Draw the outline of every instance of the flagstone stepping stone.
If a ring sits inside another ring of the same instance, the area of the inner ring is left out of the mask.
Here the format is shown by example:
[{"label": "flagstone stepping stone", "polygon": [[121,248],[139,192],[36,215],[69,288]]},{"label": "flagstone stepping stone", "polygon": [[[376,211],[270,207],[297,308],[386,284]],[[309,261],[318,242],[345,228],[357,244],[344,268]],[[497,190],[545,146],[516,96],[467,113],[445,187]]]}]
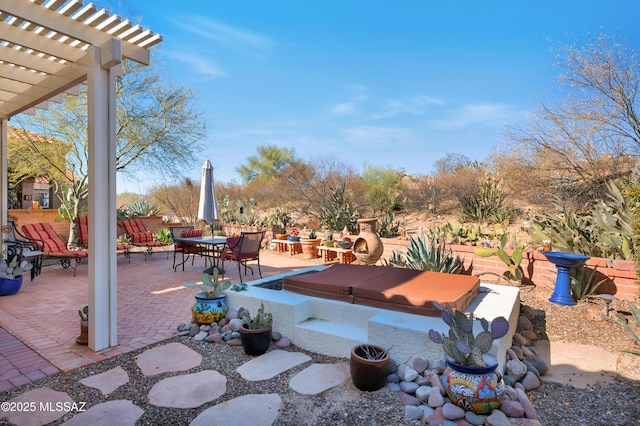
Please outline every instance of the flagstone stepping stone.
[{"label": "flagstone stepping stone", "polygon": [[180,343],[173,342],[161,346],[157,346],[142,353],[136,357],[136,363],[145,376],[155,375],[167,372],[171,372],[184,371],[200,365],[202,360],[202,355],[195,351]]},{"label": "flagstone stepping stone", "polygon": [[308,355],[296,352],[290,352],[282,350],[274,350],[257,357],[249,361],[237,368],[238,373],[246,380],[251,381],[257,381],[269,379],[283,372],[300,364],[310,361],[312,359]]},{"label": "flagstone stepping stone", "polygon": [[217,424],[223,424],[226,426],[268,426],[272,425],[278,415],[282,400],[280,396],[276,394],[248,394],[214,406],[205,410],[190,423],[190,426],[207,426]]},{"label": "flagstone stepping stone", "polygon": [[[66,393],[57,391],[47,388],[38,388],[24,393],[8,401],[10,404],[14,402],[20,403],[22,407],[28,406],[29,410],[2,410],[2,417],[9,421],[9,422],[18,426],[37,426],[49,424],[57,420],[67,414],[73,407],[74,402],[70,396]],[[33,406],[34,411],[30,410]]]},{"label": "flagstone stepping stone", "polygon": [[289,384],[292,389],[301,394],[313,395],[318,394],[326,390],[339,385],[345,381],[349,376],[347,363],[341,364],[313,364],[306,368],[291,379]]},{"label": "flagstone stepping stone", "polygon": [[215,400],[226,392],[226,377],[214,370],[207,370],[196,373],[171,377],[161,380],[154,385],[149,393],[149,402],[153,405],[162,407],[179,408],[194,408],[211,401]]},{"label": "flagstone stepping stone", "polygon": [[131,401],[127,400],[115,400],[95,405],[86,411],[78,414],[68,421],[62,424],[66,426],[83,426],[87,425],[96,426],[113,426],[117,425],[122,426],[134,426],[139,418],[144,414],[144,410],[137,406]]},{"label": "flagstone stepping stone", "polygon": [[125,370],[118,366],[103,373],[88,377],[79,381],[82,384],[86,386],[95,388],[101,391],[102,395],[108,395],[120,386],[129,382],[129,377]]}]

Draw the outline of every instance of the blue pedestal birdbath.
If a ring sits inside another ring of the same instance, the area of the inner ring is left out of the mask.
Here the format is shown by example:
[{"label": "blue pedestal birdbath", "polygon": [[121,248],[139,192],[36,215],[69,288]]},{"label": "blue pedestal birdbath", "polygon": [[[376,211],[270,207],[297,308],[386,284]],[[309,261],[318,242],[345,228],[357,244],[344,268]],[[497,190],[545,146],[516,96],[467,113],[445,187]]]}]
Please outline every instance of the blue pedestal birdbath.
[{"label": "blue pedestal birdbath", "polygon": [[571,294],[570,272],[572,268],[580,265],[591,257],[579,254],[551,251],[549,252],[541,252],[548,260],[556,265],[557,269],[557,277],[554,291],[549,300],[553,303],[564,305],[575,305],[576,303]]}]

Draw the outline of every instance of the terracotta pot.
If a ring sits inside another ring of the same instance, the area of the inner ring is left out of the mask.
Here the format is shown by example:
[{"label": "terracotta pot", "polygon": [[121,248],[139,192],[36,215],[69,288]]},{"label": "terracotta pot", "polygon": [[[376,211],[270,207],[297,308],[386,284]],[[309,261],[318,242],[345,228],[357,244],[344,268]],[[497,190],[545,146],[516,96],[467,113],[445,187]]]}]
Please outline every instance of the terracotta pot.
[{"label": "terracotta pot", "polygon": [[259,329],[249,329],[243,324],[240,331],[241,342],[244,350],[247,355],[256,356],[264,354],[268,349],[270,345],[272,337],[272,327],[271,325],[267,327]]},{"label": "terracotta pot", "polygon": [[285,234],[277,234],[276,237],[279,240],[287,240],[288,236]]},{"label": "terracotta pot", "polygon": [[82,345],[88,345],[88,321],[81,320],[80,323],[80,329],[81,333],[80,334],[76,339],[76,343]]},{"label": "terracotta pot", "polygon": [[371,352],[381,354],[386,351],[383,347],[367,344],[363,344],[352,347],[350,362],[350,370],[352,381],[357,388],[363,391],[375,391],[382,388],[386,382],[389,368],[390,356],[388,352],[380,359],[368,359],[365,352],[365,347]]},{"label": "terracotta pot", "polygon": [[384,247],[382,241],[376,233],[376,227],[377,219],[373,218],[361,219],[358,220],[360,232],[353,246],[353,252],[359,261],[365,264],[375,264],[380,258],[384,251]]},{"label": "terracotta pot", "polygon": [[303,254],[303,258],[308,259],[313,259],[319,257],[317,249],[321,241],[317,239],[304,239],[304,238],[300,240]]}]

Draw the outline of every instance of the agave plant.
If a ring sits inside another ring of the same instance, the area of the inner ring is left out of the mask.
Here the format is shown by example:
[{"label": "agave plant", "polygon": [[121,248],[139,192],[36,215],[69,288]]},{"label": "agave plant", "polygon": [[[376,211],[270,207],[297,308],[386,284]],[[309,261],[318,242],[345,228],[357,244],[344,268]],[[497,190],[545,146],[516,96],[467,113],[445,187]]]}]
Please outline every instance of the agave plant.
[{"label": "agave plant", "polygon": [[424,271],[430,271],[457,274],[463,271],[461,259],[451,249],[447,249],[444,243],[439,243],[434,235],[430,239],[423,233],[418,239],[410,237],[410,242],[406,253],[397,251],[394,251],[388,262],[390,265],[399,268],[405,268]]},{"label": "agave plant", "polygon": [[[606,320],[617,324],[624,328],[631,336],[635,341],[637,346],[640,346],[640,335],[638,335],[628,323],[626,319],[622,317],[608,317],[608,316],[603,318],[607,319]],[[635,305],[631,301],[627,300],[627,305],[628,303],[630,309],[633,314],[637,327],[640,327],[640,309]],[[623,352],[626,352],[640,356],[640,349],[634,349],[630,350],[623,350]]]},{"label": "agave plant", "polygon": [[490,351],[494,339],[498,339],[506,335],[509,330],[509,322],[503,317],[497,317],[490,323],[484,318],[479,319],[483,329],[477,336],[473,336],[473,315],[468,316],[459,310],[454,311],[448,303],[445,307],[433,301],[434,306],[441,311],[441,316],[445,323],[450,327],[448,335],[431,329],[428,334],[430,339],[437,344],[441,344],[447,357],[459,365],[474,368],[480,368],[488,366],[482,356]]}]

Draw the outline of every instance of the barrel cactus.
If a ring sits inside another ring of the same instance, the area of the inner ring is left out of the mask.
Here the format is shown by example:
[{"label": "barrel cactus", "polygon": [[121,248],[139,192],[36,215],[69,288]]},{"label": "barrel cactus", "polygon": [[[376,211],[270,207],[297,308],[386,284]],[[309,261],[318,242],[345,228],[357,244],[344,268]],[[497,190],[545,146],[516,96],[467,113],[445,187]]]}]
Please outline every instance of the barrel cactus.
[{"label": "barrel cactus", "polygon": [[460,365],[475,368],[488,366],[482,356],[491,350],[494,339],[498,339],[506,335],[509,330],[509,322],[503,317],[497,317],[490,323],[484,318],[479,319],[483,330],[477,336],[473,336],[473,315],[468,316],[458,309],[454,312],[450,305],[442,306],[434,301],[434,306],[441,311],[441,316],[444,322],[450,327],[448,335],[430,329],[428,335],[433,342],[442,345],[445,353],[451,360]]}]

